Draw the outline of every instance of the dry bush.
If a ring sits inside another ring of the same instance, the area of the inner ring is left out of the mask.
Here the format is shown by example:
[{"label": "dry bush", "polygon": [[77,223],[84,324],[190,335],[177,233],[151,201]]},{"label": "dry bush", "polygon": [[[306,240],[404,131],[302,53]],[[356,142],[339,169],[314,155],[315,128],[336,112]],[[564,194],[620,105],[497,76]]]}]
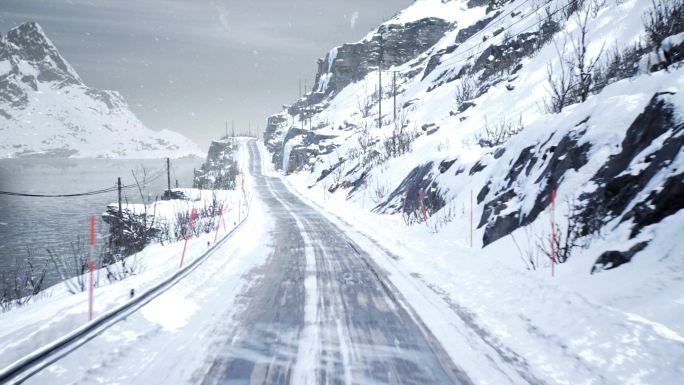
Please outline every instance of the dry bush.
[{"label": "dry bush", "polygon": [[657,47],[667,37],[678,33],[684,31],[684,0],[652,0],[651,7],[647,9],[643,17],[643,22],[651,47]]},{"label": "dry bush", "polygon": [[476,133],[475,138],[476,142],[482,147],[488,147],[486,148],[496,147],[505,143],[513,136],[520,132],[525,128],[522,124],[522,116],[520,115],[517,121],[504,118],[496,123],[490,125],[486,116],[483,129]]},{"label": "dry bush", "polygon": [[27,257],[22,261],[17,257],[12,271],[0,273],[0,311],[4,312],[27,304],[41,292],[47,271],[47,263],[45,263],[42,269],[36,269],[33,260],[33,254],[27,246]]}]

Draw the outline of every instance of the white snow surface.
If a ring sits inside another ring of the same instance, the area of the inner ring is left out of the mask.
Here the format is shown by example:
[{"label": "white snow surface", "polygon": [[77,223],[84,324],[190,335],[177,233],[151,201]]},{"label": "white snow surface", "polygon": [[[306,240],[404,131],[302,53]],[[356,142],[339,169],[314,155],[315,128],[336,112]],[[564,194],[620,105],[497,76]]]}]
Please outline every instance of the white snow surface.
[{"label": "white snow surface", "polygon": [[[399,258],[377,258],[429,326],[459,365],[473,356],[456,323],[474,328],[511,360],[522,363],[542,384],[679,384],[684,376],[684,245],[678,241],[684,228],[684,214],[680,211],[630,237],[632,222],[610,222],[585,248],[577,248],[568,262],[555,266],[555,276],[551,278],[551,263],[540,255],[533,270],[522,254],[536,250],[537,243],[550,237],[550,212],[548,208],[531,224],[483,248],[484,227],[477,228],[484,208],[476,199],[471,213],[470,202],[490,181],[493,194],[507,183],[506,176],[523,149],[531,146],[536,153],[556,146],[566,135],[579,134],[578,146],[589,143],[588,162],[577,170],[569,169],[557,187],[556,224],[565,227],[572,200],[597,188],[590,180],[611,156],[620,152],[627,129],[657,93],[674,93],[663,98],[674,107],[680,123],[684,121],[684,66],[680,64],[651,74],[643,69],[636,76],[612,83],[585,102],[571,105],[558,114],[547,114],[542,107],[547,96],[546,69],[560,65],[553,41],[522,61],[522,68],[472,101],[476,106],[459,113],[455,93],[464,80],[444,81],[475,61],[490,44],[501,44],[506,34],[493,32],[503,27],[512,35],[535,30],[547,4],[552,11],[566,5],[561,1],[536,2],[519,0],[503,5],[500,16],[440,60],[435,69],[423,79],[422,71],[415,75],[416,68],[424,69],[431,55],[452,45],[459,31],[485,15],[483,6],[469,9],[473,18],[465,16],[463,1],[418,1],[387,23],[453,15],[456,27],[427,52],[397,68],[399,119],[421,134],[413,144],[413,151],[369,168],[352,157],[359,149],[359,133],[364,126],[383,152],[382,141],[393,132],[391,94],[382,100],[385,124],[377,129],[377,102],[366,119],[360,114],[356,96],[378,88],[378,74],[372,73],[321,104],[325,109],[312,117],[313,134],[333,137],[317,144],[321,150],[330,144],[338,147],[326,155],[312,156],[302,170],[285,177],[299,193],[332,213],[331,218],[346,225],[359,243],[373,247],[369,237]],[[589,56],[595,56],[603,48],[626,48],[645,37],[642,21],[650,0],[607,1],[588,18]],[[446,200],[446,206],[429,217],[428,222],[407,226],[400,214],[382,215],[370,211],[381,206],[401,207],[402,196],[386,199],[415,167],[432,162],[433,181]],[[529,213],[547,181],[536,182],[547,164],[542,161],[514,181],[515,196],[500,213]],[[525,129],[503,145],[503,155],[477,145],[475,136],[482,131],[486,119],[488,123],[520,119]],[[649,241],[647,248],[619,268],[589,274],[598,256],[606,250],[625,250],[642,241]],[[625,212],[684,169],[684,155],[680,152],[666,168],[660,169],[627,208]],[[646,166],[648,156],[668,138],[666,133],[634,159],[626,172],[635,174]],[[571,17],[554,39],[557,44],[578,36],[577,18]],[[277,129],[273,141],[284,138],[290,126],[299,127],[300,116],[291,117],[283,110],[287,122]],[[480,382],[496,384],[474,363],[465,371],[481,374]],[[447,309],[437,313],[428,298],[448,303]],[[455,162],[444,175],[436,170],[442,160]],[[281,145],[289,151],[301,142],[301,135]],[[666,39],[668,47],[682,43],[682,33]],[[439,129],[429,136],[420,128],[431,123]],[[383,76],[383,90],[391,91],[391,76]],[[474,221],[474,245],[470,248],[470,216]],[[477,161],[486,167],[481,172],[470,172]],[[418,281],[428,289],[411,294]],[[342,161],[341,170],[321,175]],[[652,53],[649,63],[655,63],[661,53]],[[363,176],[367,184],[352,189]],[[290,166],[287,155],[282,164]]]}]

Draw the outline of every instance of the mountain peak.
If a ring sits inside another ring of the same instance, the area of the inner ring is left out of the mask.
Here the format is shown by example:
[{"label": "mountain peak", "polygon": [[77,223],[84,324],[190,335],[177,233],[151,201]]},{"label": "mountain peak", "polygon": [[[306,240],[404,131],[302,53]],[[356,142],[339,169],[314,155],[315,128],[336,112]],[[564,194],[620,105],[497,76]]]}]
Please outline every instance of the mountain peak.
[{"label": "mountain peak", "polygon": [[134,158],[177,157],[201,153],[193,142],[179,134],[171,132],[155,132],[145,127],[128,108],[123,98],[116,92],[96,89],[86,86],[75,71],[62,56],[37,23],[28,22],[14,28],[0,38],[0,157],[42,156],[55,157],[123,157]]},{"label": "mountain peak", "polygon": [[8,54],[18,59],[37,65],[44,80],[49,81],[55,80],[66,81],[69,83],[83,83],[76,72],[66,60],[61,56],[56,48],[44,32],[41,26],[35,22],[27,22],[9,30],[6,36],[6,45],[4,48],[9,51]]}]

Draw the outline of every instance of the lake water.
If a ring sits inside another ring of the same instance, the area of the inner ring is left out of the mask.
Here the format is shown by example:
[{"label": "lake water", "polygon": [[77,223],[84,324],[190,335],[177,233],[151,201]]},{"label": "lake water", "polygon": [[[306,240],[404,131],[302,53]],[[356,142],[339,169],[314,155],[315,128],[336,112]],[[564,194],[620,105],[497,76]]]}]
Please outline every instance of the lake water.
[{"label": "lake water", "polygon": [[[32,250],[34,265],[41,269],[49,260],[47,249],[58,255],[70,255],[71,248],[70,244],[79,238],[88,240],[90,215],[96,215],[97,246],[101,246],[109,227],[100,219],[108,204],[117,202],[117,191],[106,194],[66,198],[21,197],[0,195],[0,273],[12,271],[18,260],[22,265],[27,255],[27,246]],[[2,159],[0,163],[0,191],[40,194],[63,194],[87,192],[116,186],[117,177],[121,177],[124,185],[135,184],[131,171],[146,168],[148,176],[158,176],[147,186],[146,191],[151,199],[163,193],[167,184],[165,159],[151,160],[49,159]],[[171,180],[174,187],[177,179],[180,187],[192,187],[193,168],[199,168],[204,160],[197,158],[171,160]],[[142,202],[137,188],[125,189],[123,196],[130,202]],[[59,281],[59,276],[50,263],[47,280],[50,285]]]}]

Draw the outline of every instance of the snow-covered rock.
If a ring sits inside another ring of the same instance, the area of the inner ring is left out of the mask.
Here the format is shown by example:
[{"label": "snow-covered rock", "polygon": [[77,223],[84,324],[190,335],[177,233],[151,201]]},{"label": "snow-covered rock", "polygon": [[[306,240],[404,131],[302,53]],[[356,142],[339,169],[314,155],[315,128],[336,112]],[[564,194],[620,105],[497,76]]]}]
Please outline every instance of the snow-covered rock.
[{"label": "snow-covered rock", "polygon": [[10,30],[6,36],[0,37],[0,157],[44,156],[69,157],[145,158],[176,157],[203,154],[195,144],[180,134],[167,130],[155,132],[145,127],[129,109],[121,95],[116,92],[99,90],[86,86],[73,68],[61,55],[37,23],[28,22]]},{"label": "snow-covered rock", "polygon": [[[526,228],[543,225],[550,209],[552,192],[556,190],[563,215],[573,226],[573,239],[609,232],[626,247],[619,250],[595,250],[594,261],[603,267],[602,252],[623,252],[647,238],[642,230],[681,210],[683,120],[682,87],[684,76],[679,53],[683,31],[657,44],[647,41],[642,17],[651,4],[645,0],[634,0],[623,3],[584,3],[579,10],[560,0],[551,0],[544,6],[521,1],[419,0],[371,32],[359,44],[371,44],[381,34],[399,30],[394,39],[421,48],[404,52],[391,62],[397,74],[396,119],[393,80],[387,71],[379,99],[377,74],[368,72],[377,63],[377,47],[351,57],[373,59],[356,63],[366,71],[344,69],[349,45],[334,48],[320,64],[317,78],[319,89],[269,119],[264,140],[276,168],[287,173],[310,172],[309,183],[335,193],[341,190],[353,203],[365,195],[360,186],[376,192],[374,213],[403,215],[408,222],[423,222],[422,205],[426,215],[439,218],[432,223],[454,221],[453,205],[467,202],[472,188],[476,207],[475,236],[483,248]],[[577,96],[558,113],[547,112],[544,107],[549,101],[548,68],[560,73],[560,66],[570,62],[572,47],[578,45],[583,23],[586,34],[587,63],[599,55],[598,69],[591,74],[592,88],[585,99]],[[412,151],[391,154],[391,139],[400,134],[412,140]],[[511,133],[510,138],[485,138],[505,126]],[[415,43],[416,36],[444,36]],[[652,249],[641,247],[630,256],[647,253]],[[379,102],[382,106],[382,127],[378,127]],[[449,27],[434,29],[438,19]]]}]

